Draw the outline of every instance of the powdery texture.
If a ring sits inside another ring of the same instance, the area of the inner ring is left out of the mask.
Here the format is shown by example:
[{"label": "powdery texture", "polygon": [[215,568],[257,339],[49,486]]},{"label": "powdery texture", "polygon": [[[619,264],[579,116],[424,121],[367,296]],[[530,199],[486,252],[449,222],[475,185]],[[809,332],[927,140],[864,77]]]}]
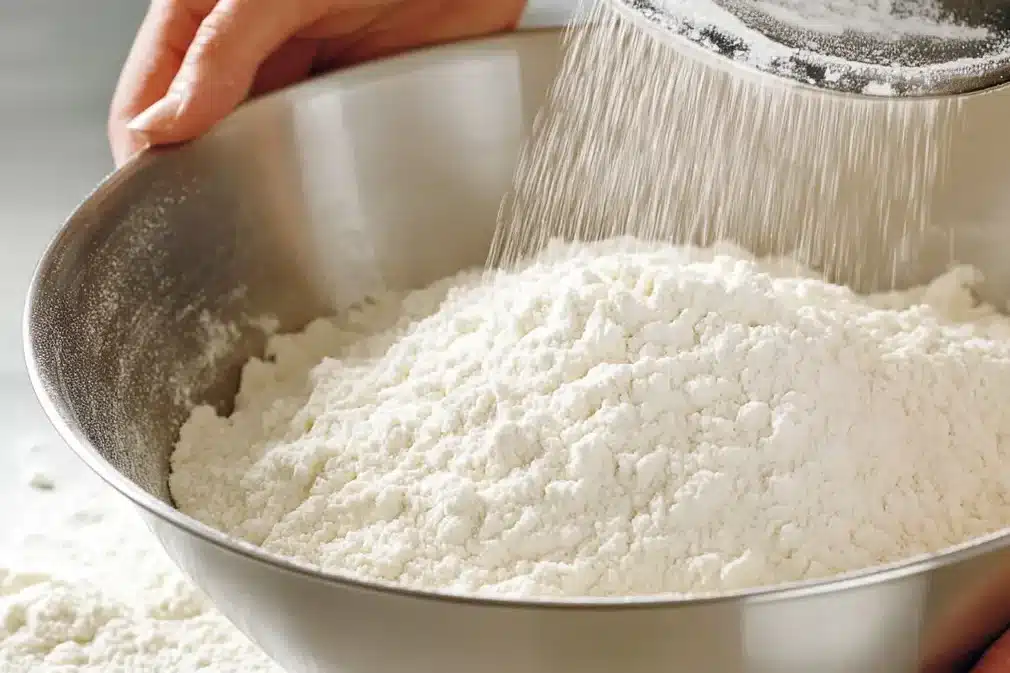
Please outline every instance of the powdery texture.
[{"label": "powdery texture", "polygon": [[223,531],[305,564],[353,576],[457,593],[562,596],[704,593],[827,576],[932,552],[1001,528],[1010,521],[1010,472],[1005,449],[1010,431],[1010,322],[973,301],[967,287],[977,280],[970,269],[956,269],[930,286],[904,294],[864,298],[780,262],[755,262],[729,247],[712,252],[614,242],[559,249],[516,273],[464,274],[407,294],[387,294],[337,319],[316,321],[300,334],[273,338],[267,361],[253,360],[246,366],[234,414],[224,419],[205,406],[193,411],[172,458],[171,489],[181,510]]},{"label": "powdery texture", "polygon": [[890,37],[911,36],[958,39],[986,38],[990,32],[984,28],[962,26],[944,18],[942,4],[936,0],[758,0],[755,6],[769,15],[796,27],[832,33],[854,31]]},{"label": "powdery texture", "polygon": [[[789,79],[808,80],[792,65],[795,59],[825,70],[820,82],[836,82],[850,75],[871,78],[862,94],[888,97],[900,95],[894,84],[899,81],[928,83],[922,93],[935,93],[930,82],[956,80],[1000,68],[1006,60],[1008,45],[1001,38],[993,50],[986,50],[982,55],[968,56],[926,65],[899,65],[901,53],[893,53],[895,62],[884,66],[875,66],[862,62],[865,58],[860,41],[853,41],[851,53],[844,58],[820,53],[815,47],[792,48],[748,26],[717,0],[647,0],[646,4],[655,7],[660,16],[649,16],[666,28],[703,44],[710,42],[706,36],[713,32],[729,39],[741,41],[747,48],[731,56],[733,60]],[[849,29],[891,39],[910,36],[931,38],[977,40],[997,37],[987,29],[963,26],[946,20],[931,21],[935,15],[927,0],[873,3],[878,11],[869,11],[865,0],[839,0],[825,4],[816,0],[764,0],[757,6],[771,16],[799,28],[805,28],[831,34]],[[906,9],[915,5],[923,14],[913,12],[911,17],[895,16],[895,9]],[[599,11],[607,2],[597,2],[595,6]],[[626,4],[634,4],[627,0],[618,0]],[[869,29],[876,22],[877,30]]]},{"label": "powdery texture", "polygon": [[149,533],[121,499],[104,488],[68,493],[57,485],[45,498],[51,520],[42,532],[31,533],[12,549],[5,549],[0,566],[0,672],[17,673],[283,673],[212,607],[207,599],[176,570]]}]

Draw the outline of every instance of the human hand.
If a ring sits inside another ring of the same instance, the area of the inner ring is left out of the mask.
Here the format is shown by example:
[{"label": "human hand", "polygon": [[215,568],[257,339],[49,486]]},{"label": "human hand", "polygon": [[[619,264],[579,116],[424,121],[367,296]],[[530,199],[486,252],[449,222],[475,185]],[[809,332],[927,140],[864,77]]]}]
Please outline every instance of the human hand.
[{"label": "human hand", "polygon": [[971,673],[1010,673],[1010,635],[1005,634],[988,649]]},{"label": "human hand", "polygon": [[146,146],[183,142],[203,134],[251,95],[258,95],[294,83],[320,71],[345,66],[421,46],[514,29],[527,0],[153,0],[122,71],[110,112],[108,135],[117,166]]}]

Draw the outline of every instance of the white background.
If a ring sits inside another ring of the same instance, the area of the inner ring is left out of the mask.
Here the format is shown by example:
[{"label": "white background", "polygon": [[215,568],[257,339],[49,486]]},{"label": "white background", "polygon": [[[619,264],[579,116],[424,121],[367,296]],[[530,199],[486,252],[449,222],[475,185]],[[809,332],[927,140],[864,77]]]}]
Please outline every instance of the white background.
[{"label": "white background", "polygon": [[[105,139],[105,114],[119,68],[148,2],[144,0],[0,0],[0,427],[3,433],[0,445],[0,560],[16,530],[46,525],[48,493],[26,489],[27,471],[40,467],[55,477],[61,489],[80,488],[83,494],[94,481],[56,437],[39,408],[30,389],[23,360],[20,322],[27,286],[43,248],[78,201],[113,167]],[[28,451],[34,445],[43,447],[41,454]]]}]

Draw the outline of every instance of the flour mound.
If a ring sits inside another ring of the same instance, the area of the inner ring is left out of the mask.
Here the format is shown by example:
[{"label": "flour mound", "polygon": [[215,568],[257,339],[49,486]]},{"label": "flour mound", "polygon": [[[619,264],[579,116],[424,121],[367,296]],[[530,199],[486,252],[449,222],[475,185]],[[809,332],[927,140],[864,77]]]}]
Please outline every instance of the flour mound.
[{"label": "flour mound", "polygon": [[274,337],[266,360],[247,363],[232,417],[198,407],[183,428],[172,462],[171,490],[181,510],[218,529],[305,564],[352,576],[450,592],[526,596],[625,596],[664,593],[698,594],[828,576],[943,549],[1010,524],[1010,414],[1010,322],[973,301],[968,287],[978,280],[970,269],[956,269],[930,286],[905,293],[864,298],[784,262],[756,261],[729,247],[711,251],[614,241],[559,248],[515,273],[464,274],[407,294],[388,293],[336,319],[315,321],[301,334]]}]

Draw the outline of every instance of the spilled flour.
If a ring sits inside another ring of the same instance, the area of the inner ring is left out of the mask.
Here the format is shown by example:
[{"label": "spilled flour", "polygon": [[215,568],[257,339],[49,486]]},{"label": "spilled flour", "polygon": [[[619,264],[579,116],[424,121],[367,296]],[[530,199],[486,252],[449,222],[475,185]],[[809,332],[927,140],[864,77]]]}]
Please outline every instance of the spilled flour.
[{"label": "spilled flour", "polygon": [[14,546],[0,550],[0,672],[14,673],[283,673],[214,609],[204,597],[178,572],[125,500],[87,474],[63,480],[36,465],[26,473],[20,500],[40,499],[34,511],[44,512],[43,519],[26,525],[22,531],[13,532]]},{"label": "spilled flour", "polygon": [[971,299],[975,273],[962,267],[911,293],[861,297],[783,262],[758,262],[731,248],[705,251],[613,240],[589,246],[552,246],[546,256],[511,273],[464,273],[415,292],[383,295],[337,319],[316,321],[300,334],[273,337],[266,360],[247,364],[233,415],[224,419],[205,406],[193,411],[172,457],[171,491],[183,512],[279,555],[332,572],[440,591],[521,596],[627,596],[670,592],[696,594],[829,576],[939,550],[1010,525],[1010,415],[1010,321]]}]

